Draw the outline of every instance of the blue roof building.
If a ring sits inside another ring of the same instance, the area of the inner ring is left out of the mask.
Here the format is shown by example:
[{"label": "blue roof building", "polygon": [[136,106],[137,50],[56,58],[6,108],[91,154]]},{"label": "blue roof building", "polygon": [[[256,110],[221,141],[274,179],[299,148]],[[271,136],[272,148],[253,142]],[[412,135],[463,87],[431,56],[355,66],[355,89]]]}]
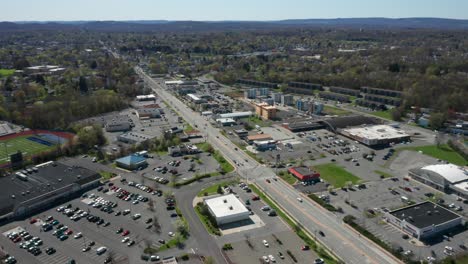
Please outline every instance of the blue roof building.
[{"label": "blue roof building", "polygon": [[133,170],[145,167],[148,165],[146,161],[146,158],[140,155],[137,155],[133,154],[128,156],[120,158],[115,161],[117,166],[128,170]]}]

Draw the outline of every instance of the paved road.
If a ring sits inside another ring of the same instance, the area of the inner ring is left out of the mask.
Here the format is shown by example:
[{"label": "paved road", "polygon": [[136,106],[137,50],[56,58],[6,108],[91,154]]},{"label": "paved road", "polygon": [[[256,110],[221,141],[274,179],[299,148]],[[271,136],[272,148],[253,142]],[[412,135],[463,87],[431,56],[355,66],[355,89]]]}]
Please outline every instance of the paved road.
[{"label": "paved road", "polygon": [[327,236],[319,240],[347,263],[372,263],[376,264],[393,263],[400,263],[396,259],[387,252],[377,246],[373,243],[361,238],[355,233],[343,225],[341,218],[330,213],[317,205],[308,199],[304,199],[304,203],[300,203],[295,199],[301,195],[295,189],[281,181],[275,182],[271,184],[266,183],[265,179],[275,177],[274,172],[269,168],[262,166],[244,152],[237,149],[235,145],[222,135],[218,129],[213,127],[202,117],[197,113],[193,111],[167,91],[156,81],[152,79],[137,67],[136,70],[160,97],[170,105],[188,122],[193,126],[197,125],[199,129],[203,132],[213,147],[221,152],[225,158],[235,165],[238,173],[243,177],[254,182],[269,195],[283,208],[307,230],[311,233],[321,229]]}]

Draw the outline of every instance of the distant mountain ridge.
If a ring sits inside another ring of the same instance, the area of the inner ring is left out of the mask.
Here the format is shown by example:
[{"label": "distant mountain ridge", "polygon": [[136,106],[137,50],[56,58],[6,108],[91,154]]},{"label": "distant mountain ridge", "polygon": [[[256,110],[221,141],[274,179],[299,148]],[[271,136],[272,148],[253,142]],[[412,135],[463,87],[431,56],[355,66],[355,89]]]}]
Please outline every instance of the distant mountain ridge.
[{"label": "distant mountain ridge", "polygon": [[216,31],[225,30],[247,30],[264,29],[287,28],[304,28],[309,27],[313,28],[328,27],[355,28],[372,28],[376,29],[381,28],[409,28],[459,30],[468,30],[468,20],[456,19],[433,18],[337,18],[335,19],[295,19],[271,21],[180,21],[158,20],[113,21],[29,21],[7,22],[0,22],[0,31],[4,32],[13,31],[44,30],[78,30],[101,31],[194,31],[214,30]]}]

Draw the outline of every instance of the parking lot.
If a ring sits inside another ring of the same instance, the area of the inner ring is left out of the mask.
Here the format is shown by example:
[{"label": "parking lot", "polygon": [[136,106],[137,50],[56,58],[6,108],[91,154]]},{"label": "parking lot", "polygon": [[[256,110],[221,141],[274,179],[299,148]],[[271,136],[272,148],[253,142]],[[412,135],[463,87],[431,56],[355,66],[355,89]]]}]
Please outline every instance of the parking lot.
[{"label": "parking lot", "polygon": [[[224,245],[228,243],[233,246],[233,250],[227,251],[229,258],[235,263],[265,263],[263,256],[267,257],[271,263],[270,254],[277,263],[293,263],[292,258],[287,254],[287,250],[291,251],[292,255],[297,259],[298,263],[310,263],[310,260],[317,258],[316,253],[311,250],[302,250],[303,242],[285,222],[278,216],[271,214],[272,209],[264,210],[266,205],[262,200],[255,198],[255,194],[243,189],[238,185],[230,187],[236,195],[252,212],[251,218],[256,218],[249,224],[252,226],[246,225],[241,227],[235,226],[236,232],[223,235],[216,240],[220,248]],[[268,246],[264,245],[263,240],[267,240]],[[224,233],[227,231],[225,227],[221,227]]]},{"label": "parking lot", "polygon": [[[427,257],[441,258],[446,257],[445,246],[449,246],[453,248],[453,254],[465,253],[465,249],[459,245],[468,245],[468,241],[466,238],[466,232],[451,235],[450,241],[438,241],[431,245],[425,245],[414,239],[408,238],[405,239],[402,231],[387,223],[383,217],[385,212],[400,208],[408,205],[408,203],[417,203],[425,201],[442,202],[441,205],[448,207],[460,206],[462,211],[454,211],[459,214],[466,216],[466,212],[468,205],[459,200],[456,196],[443,194],[432,189],[418,182],[412,180],[406,177],[396,177],[377,182],[367,182],[365,188],[360,188],[354,187],[345,191],[340,189],[336,190],[336,195],[331,195],[327,192],[318,193],[318,195],[328,195],[330,198],[330,203],[336,207],[342,207],[345,216],[349,214],[356,217],[356,221],[382,240],[396,247],[401,247],[406,251],[411,249],[412,257],[420,259],[427,259]],[[405,197],[408,199],[401,199]]]},{"label": "parking lot", "polygon": [[[11,223],[2,227],[1,232],[6,235],[13,232],[15,228],[21,228],[29,232],[31,236],[41,238],[42,244],[38,246],[41,252],[36,256],[24,253],[25,249],[20,249],[20,243],[24,242],[24,238],[15,243],[2,235],[2,244],[11,255],[15,256],[19,263],[64,263],[68,260],[73,259],[78,263],[103,263],[108,257],[122,263],[137,263],[140,258],[144,248],[148,246],[158,247],[170,240],[175,232],[175,225],[179,217],[175,212],[175,201],[167,204],[164,196],[160,193],[138,188],[137,184],[130,184],[117,180],[108,185],[87,192],[84,196],[25,220]],[[52,247],[57,251],[47,255],[46,248]],[[97,250],[101,247],[106,247],[105,251],[97,255]],[[125,194],[118,198],[119,193]],[[155,222],[159,223],[156,228]]]}]

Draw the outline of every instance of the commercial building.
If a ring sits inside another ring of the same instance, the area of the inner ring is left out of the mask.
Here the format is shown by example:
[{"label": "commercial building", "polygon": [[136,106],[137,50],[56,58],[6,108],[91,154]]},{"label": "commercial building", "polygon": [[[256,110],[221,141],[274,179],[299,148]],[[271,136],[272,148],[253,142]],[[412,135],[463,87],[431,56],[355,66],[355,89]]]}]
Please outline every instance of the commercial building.
[{"label": "commercial building", "polygon": [[143,119],[160,118],[161,116],[161,112],[160,108],[152,107],[142,107],[144,108],[140,108],[136,109],[136,114],[139,119]]},{"label": "commercial building", "polygon": [[258,141],[253,141],[253,146],[254,146],[256,150],[261,151],[272,150],[276,149],[277,145],[277,142],[274,140],[256,140]]},{"label": "commercial building", "polygon": [[130,122],[126,121],[112,121],[108,123],[106,123],[105,128],[106,131],[108,132],[112,132],[127,131],[131,129],[131,125]]},{"label": "commercial building", "polygon": [[130,155],[119,159],[115,161],[117,166],[124,169],[130,170],[134,170],[146,167],[148,165],[145,157],[139,155],[133,154]]},{"label": "commercial building", "polygon": [[276,117],[277,109],[275,106],[271,106],[267,103],[259,103],[255,104],[256,115],[260,117],[265,120],[269,120],[277,118]]},{"label": "commercial building", "polygon": [[47,209],[56,204],[63,203],[80,195],[84,192],[99,185],[101,177],[98,173],[78,166],[71,167],[58,162],[48,162],[40,164],[18,173],[0,178],[0,221],[7,221],[34,214],[42,210]]},{"label": "commercial building", "polygon": [[195,154],[202,152],[194,145],[186,145],[182,144],[177,146],[172,146],[168,148],[169,155],[174,157],[179,156]]},{"label": "commercial building", "polygon": [[143,142],[151,139],[153,137],[151,137],[147,135],[136,132],[128,132],[123,134],[122,134],[117,137],[118,141],[120,141],[129,144],[135,144]]},{"label": "commercial building", "polygon": [[448,193],[454,193],[464,198],[468,199],[468,171],[466,168],[452,164],[434,164],[436,165],[431,165],[409,170],[409,174],[412,178],[441,191]]},{"label": "commercial building", "polygon": [[267,134],[255,134],[257,135],[253,135],[247,136],[246,140],[249,144],[254,142],[255,141],[260,141],[271,140],[273,139],[271,135]]},{"label": "commercial building", "polygon": [[359,115],[352,115],[348,116],[336,117],[327,119],[320,121],[331,131],[336,132],[340,129],[365,125],[370,125],[379,124],[380,120],[371,117]]},{"label": "commercial building", "polygon": [[294,99],[293,95],[282,95],[281,98],[281,104],[283,105],[290,106],[294,104]]},{"label": "commercial building", "polygon": [[249,219],[249,211],[240,200],[236,198],[234,194],[225,195],[213,198],[205,199],[204,201],[213,217],[214,217],[218,225],[222,225]]},{"label": "commercial building", "polygon": [[206,103],[207,101],[205,99],[201,98],[198,96],[194,94],[188,93],[190,94],[187,94],[188,99],[192,101],[193,103],[197,104]]},{"label": "commercial building", "polygon": [[151,94],[147,95],[140,95],[136,96],[136,100],[139,101],[156,101],[156,96],[154,94]]},{"label": "commercial building", "polygon": [[254,114],[250,111],[245,111],[247,112],[236,112],[220,114],[219,117],[220,118],[228,118],[237,119],[249,117],[253,115]]},{"label": "commercial building", "polygon": [[293,120],[292,119],[290,123],[283,123],[282,126],[292,132],[301,132],[322,129],[326,127],[323,123],[312,119],[304,119],[302,120]]},{"label": "commercial building", "polygon": [[388,212],[385,215],[388,222],[394,225],[402,231],[420,240],[424,240],[439,235],[441,235],[462,224],[462,217],[459,215],[445,208],[430,202],[421,202],[423,203],[416,204]]},{"label": "commercial building", "polygon": [[357,127],[344,129],[339,130],[340,133],[345,136],[358,141],[368,146],[384,146],[388,145],[392,143],[396,143],[410,140],[410,135],[403,131],[404,130],[397,129],[387,125],[376,125],[372,126]]},{"label": "commercial building", "polygon": [[240,138],[244,138],[244,137],[248,136],[248,131],[245,129],[237,129],[239,130],[234,130],[234,133],[240,137]]},{"label": "commercial building", "polygon": [[302,166],[300,167],[292,167],[288,169],[288,172],[292,174],[294,176],[299,180],[304,182],[311,181],[315,181],[319,180],[320,176],[320,173],[309,167]]},{"label": "commercial building", "polygon": [[216,122],[222,125],[223,126],[229,126],[236,125],[236,121],[234,119],[230,118],[218,118],[220,119],[216,119]]}]

